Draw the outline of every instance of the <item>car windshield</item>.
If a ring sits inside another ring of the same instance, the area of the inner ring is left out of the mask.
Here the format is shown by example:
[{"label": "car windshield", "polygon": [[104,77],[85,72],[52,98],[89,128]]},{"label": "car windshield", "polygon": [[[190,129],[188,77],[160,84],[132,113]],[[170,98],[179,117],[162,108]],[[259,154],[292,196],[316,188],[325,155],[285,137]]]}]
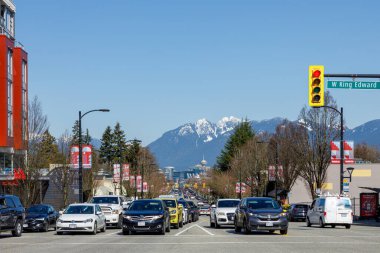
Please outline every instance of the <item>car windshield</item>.
[{"label": "car windshield", "polygon": [[186,202],[191,206],[189,207],[194,207],[195,205],[193,202],[189,201],[190,202]]},{"label": "car windshield", "polygon": [[207,210],[209,209],[209,206],[204,206],[200,207],[200,209]]},{"label": "car windshield", "polygon": [[302,209],[307,210],[308,208],[308,206],[306,205],[295,205],[294,208],[297,209]]},{"label": "car windshield", "polygon": [[222,200],[224,201],[219,201],[218,203],[218,207],[221,208],[232,208],[237,207],[240,202],[239,200]]},{"label": "car windshield", "polygon": [[188,203],[184,201],[181,201],[177,203],[184,205],[183,206],[184,208],[188,208],[189,203],[188,205]]},{"label": "car windshield", "polygon": [[103,204],[118,204],[118,197],[94,197],[90,202],[90,203]]},{"label": "car windshield", "polygon": [[73,206],[69,206],[67,210],[63,213],[66,214],[94,214],[94,208],[93,206],[81,205],[75,205]]},{"label": "car windshield", "polygon": [[166,206],[172,208],[176,208],[176,201],[174,200],[162,200],[165,202]]},{"label": "car windshield", "polygon": [[131,205],[128,210],[131,211],[161,211],[163,210],[161,202],[157,201],[134,201]]},{"label": "car windshield", "polygon": [[48,208],[47,206],[35,205],[37,206],[33,206],[27,209],[27,212],[30,213],[37,213],[46,214],[48,212]]},{"label": "car windshield", "polygon": [[268,199],[256,199],[252,200],[248,200],[247,203],[248,208],[253,209],[279,209],[280,207],[278,203],[276,201]]}]

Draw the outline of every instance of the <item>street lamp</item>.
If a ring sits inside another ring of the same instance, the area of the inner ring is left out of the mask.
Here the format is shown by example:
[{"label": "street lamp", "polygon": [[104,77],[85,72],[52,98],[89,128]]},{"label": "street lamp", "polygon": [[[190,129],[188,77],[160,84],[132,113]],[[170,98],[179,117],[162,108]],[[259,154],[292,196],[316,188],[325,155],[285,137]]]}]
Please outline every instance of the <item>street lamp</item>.
[{"label": "street lamp", "polygon": [[352,181],[352,175],[354,168],[353,167],[349,167],[345,170],[347,170],[349,174],[349,177],[343,177],[345,178],[349,178],[350,182]]},{"label": "street lamp", "polygon": [[81,121],[84,116],[92,112],[97,112],[95,111],[104,112],[108,112],[111,110],[107,109],[94,109],[96,110],[91,110],[87,112],[82,115],[81,111],[79,111],[79,119],[78,123],[79,133],[78,143],[79,149],[79,166],[78,171],[79,197],[79,203],[82,203],[83,201],[83,190],[82,169],[83,171],[82,164],[82,132]]}]

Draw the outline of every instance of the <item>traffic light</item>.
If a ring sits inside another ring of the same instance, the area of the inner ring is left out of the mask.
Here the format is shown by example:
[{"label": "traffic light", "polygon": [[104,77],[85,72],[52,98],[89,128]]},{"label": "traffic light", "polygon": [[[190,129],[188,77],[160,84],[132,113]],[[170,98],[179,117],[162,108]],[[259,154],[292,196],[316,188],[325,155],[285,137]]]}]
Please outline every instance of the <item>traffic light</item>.
[{"label": "traffic light", "polygon": [[309,86],[309,106],[314,107],[319,107],[324,106],[324,66],[318,65],[320,66],[316,66],[312,65],[314,66],[309,66],[309,82],[308,80]]}]

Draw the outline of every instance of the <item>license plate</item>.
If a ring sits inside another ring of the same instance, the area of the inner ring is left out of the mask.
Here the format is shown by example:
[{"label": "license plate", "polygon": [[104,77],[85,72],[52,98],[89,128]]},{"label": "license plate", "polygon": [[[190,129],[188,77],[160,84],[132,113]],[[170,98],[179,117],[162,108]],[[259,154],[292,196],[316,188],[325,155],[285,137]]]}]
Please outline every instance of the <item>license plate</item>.
[{"label": "license plate", "polygon": [[69,228],[76,228],[78,226],[75,224],[69,224]]},{"label": "license plate", "polygon": [[23,224],[24,229],[25,228],[28,227],[28,224]]},{"label": "license plate", "polygon": [[269,227],[273,227],[273,222],[266,222],[266,226]]},{"label": "license plate", "polygon": [[145,222],[138,222],[138,226],[145,226]]},{"label": "license plate", "polygon": [[232,215],[231,220],[234,221],[234,216],[233,217]]},{"label": "license plate", "polygon": [[341,214],[342,217],[347,217],[347,214]]}]

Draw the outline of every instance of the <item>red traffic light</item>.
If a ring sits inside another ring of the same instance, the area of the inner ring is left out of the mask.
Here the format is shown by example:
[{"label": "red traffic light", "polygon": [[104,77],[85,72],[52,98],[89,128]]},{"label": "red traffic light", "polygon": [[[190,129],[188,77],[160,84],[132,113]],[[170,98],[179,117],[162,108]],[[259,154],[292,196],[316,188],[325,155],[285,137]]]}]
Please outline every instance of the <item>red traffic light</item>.
[{"label": "red traffic light", "polygon": [[320,77],[321,73],[321,71],[320,70],[316,70],[314,71],[313,71],[312,75],[315,79],[316,78]]}]

